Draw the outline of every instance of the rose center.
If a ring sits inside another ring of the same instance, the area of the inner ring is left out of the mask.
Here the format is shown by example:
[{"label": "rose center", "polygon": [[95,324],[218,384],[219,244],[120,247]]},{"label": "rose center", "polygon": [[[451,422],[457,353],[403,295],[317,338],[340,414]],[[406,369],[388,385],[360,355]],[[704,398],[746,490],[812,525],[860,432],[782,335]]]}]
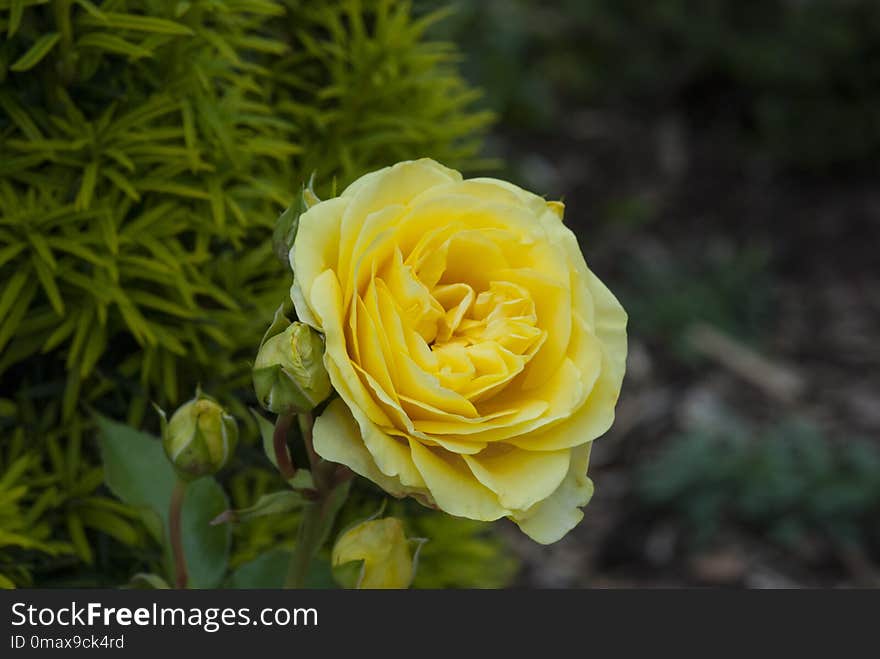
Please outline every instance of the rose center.
[{"label": "rose center", "polygon": [[446,388],[465,397],[474,403],[488,399],[520,373],[545,340],[546,332],[539,328],[535,304],[528,290],[514,283],[492,279],[482,281],[475,277],[465,282],[468,272],[447,267],[447,263],[461,263],[460,254],[453,260],[450,253],[455,246],[449,241],[414,264],[412,258],[404,260],[399,250],[377,274],[385,282],[396,304],[401,322],[422,345],[417,361]]}]

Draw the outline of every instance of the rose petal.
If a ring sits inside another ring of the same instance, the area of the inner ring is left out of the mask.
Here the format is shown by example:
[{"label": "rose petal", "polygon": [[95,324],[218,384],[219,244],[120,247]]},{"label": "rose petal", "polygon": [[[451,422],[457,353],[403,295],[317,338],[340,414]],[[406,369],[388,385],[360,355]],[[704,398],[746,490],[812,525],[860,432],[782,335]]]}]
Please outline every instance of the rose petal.
[{"label": "rose petal", "polygon": [[531,452],[505,446],[496,446],[498,448],[490,448],[478,455],[465,455],[463,458],[475,476],[480,482],[498,495],[501,505],[512,510],[524,510],[551,495],[558,488],[569,469],[571,451],[566,450],[539,452]]},{"label": "rose petal", "polygon": [[569,470],[562,483],[556,491],[547,498],[538,503],[525,513],[517,513],[512,517],[522,531],[541,544],[550,544],[559,540],[580,522],[583,517],[582,507],[589,503],[594,490],[592,481],[586,476],[588,466],[591,443],[574,449],[571,453],[571,461]]},{"label": "rose petal", "polygon": [[501,506],[496,495],[475,479],[461,457],[442,450],[430,450],[415,440],[410,440],[412,458],[423,477],[433,499],[440,508],[450,514],[477,520],[492,521],[507,515],[511,512]]},{"label": "rose petal", "polygon": [[307,294],[310,290],[315,279],[326,270],[335,268],[342,215],[348,203],[347,199],[335,198],[317,203],[301,215],[295,243],[291,251],[291,265],[294,269],[296,294],[292,295],[299,319],[307,321],[316,319],[312,313],[311,300]]}]

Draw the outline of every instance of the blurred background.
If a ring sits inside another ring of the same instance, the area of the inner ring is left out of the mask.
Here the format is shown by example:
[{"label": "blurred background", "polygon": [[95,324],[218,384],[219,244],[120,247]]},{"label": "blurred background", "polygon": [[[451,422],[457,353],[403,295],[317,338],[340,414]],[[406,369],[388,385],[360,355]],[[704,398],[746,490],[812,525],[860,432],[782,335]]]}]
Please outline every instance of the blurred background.
[{"label": "blurred background", "polygon": [[506,175],[526,187],[566,202],[566,223],[577,233],[588,262],[629,310],[630,356],[615,427],[594,445],[591,474],[597,489],[581,526],[559,544],[542,549],[510,533],[526,564],[517,582],[529,586],[645,586],[724,585],[751,587],[880,586],[880,186],[880,4],[871,0],[562,0],[554,2],[492,0],[465,4],[437,27],[464,48],[466,77],[486,91],[486,104],[499,114],[488,148],[506,164]]},{"label": "blurred background", "polygon": [[[243,508],[281,484],[256,442],[249,360],[287,285],[285,268],[271,256],[273,222],[314,169],[321,197],[368,170],[407,158],[430,156],[470,173],[500,176],[566,204],[566,223],[577,233],[588,262],[629,310],[630,355],[616,423],[594,446],[591,473],[597,491],[581,525],[559,543],[541,548],[505,523],[482,525],[428,513],[413,503],[394,504],[414,535],[426,536],[417,587],[880,586],[880,186],[880,4],[873,0],[459,0],[259,0],[252,2],[137,0],[0,0],[0,586],[116,586],[162,561],[137,512],[119,502],[105,484],[93,413],[154,433],[159,423],[150,402],[172,409],[190,397],[197,381],[230,408],[243,426],[243,442],[222,483],[233,507]],[[225,586],[262,585],[278,552],[289,550],[298,520],[291,515],[261,518],[232,529]],[[376,495],[367,485],[344,519],[368,513]]]}]

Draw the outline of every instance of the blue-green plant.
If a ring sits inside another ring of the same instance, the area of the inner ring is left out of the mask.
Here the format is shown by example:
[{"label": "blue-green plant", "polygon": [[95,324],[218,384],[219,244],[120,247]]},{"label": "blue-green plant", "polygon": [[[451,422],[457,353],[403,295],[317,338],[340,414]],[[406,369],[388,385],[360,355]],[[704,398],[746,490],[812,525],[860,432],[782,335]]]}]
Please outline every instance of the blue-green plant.
[{"label": "blue-green plant", "polygon": [[679,518],[683,523],[689,539],[698,545],[710,543],[724,527],[732,525],[767,535],[782,547],[795,547],[809,537],[820,537],[839,547],[855,546],[874,552],[880,550],[877,522],[880,517],[880,451],[869,441],[852,439],[842,443],[833,443],[814,427],[800,420],[778,423],[758,432],[750,428],[733,425],[715,430],[690,432],[675,439],[664,452],[640,472],[636,490],[641,501],[655,515],[665,513]]}]

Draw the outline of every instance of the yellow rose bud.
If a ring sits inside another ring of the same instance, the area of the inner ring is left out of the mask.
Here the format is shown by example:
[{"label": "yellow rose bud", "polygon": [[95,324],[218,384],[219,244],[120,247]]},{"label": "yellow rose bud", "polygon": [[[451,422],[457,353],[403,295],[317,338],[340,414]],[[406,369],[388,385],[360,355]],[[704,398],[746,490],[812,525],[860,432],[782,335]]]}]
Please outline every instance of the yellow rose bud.
[{"label": "yellow rose bud", "polygon": [[180,478],[188,481],[216,473],[228,463],[235,450],[238,440],[238,428],[235,419],[230,415],[213,399],[197,391],[196,397],[182,406],[167,420],[164,412],[159,410],[162,422],[162,443],[166,454]]},{"label": "yellow rose bud", "polygon": [[295,277],[291,295],[299,318],[325,334],[324,362],[339,399],[332,401],[314,423],[314,448],[324,459],[344,464],[396,496],[409,496],[451,514],[478,520],[512,519],[533,539],[546,544],[558,540],[579,522],[594,489],[587,473],[591,442],[610,428],[625,371],[627,315],[615,297],[588,268],[574,234],[563,224],[564,207],[504,181],[488,178],[464,180],[459,173],[428,159],[401,163],[360,177],[337,197],[317,203],[299,216],[297,237],[290,254]]},{"label": "yellow rose bud", "polygon": [[337,540],[332,550],[331,561],[335,576],[343,587],[365,589],[394,589],[409,588],[414,575],[415,565],[410,546],[413,542],[406,538],[401,520],[391,517],[362,522],[342,534]]},{"label": "yellow rose bud", "polygon": [[301,413],[310,411],[329,396],[331,389],[329,377],[323,363],[324,342],[319,333],[304,323],[294,322],[279,333],[264,340],[259,350],[253,369],[253,380],[257,397],[265,409],[277,414]]}]

